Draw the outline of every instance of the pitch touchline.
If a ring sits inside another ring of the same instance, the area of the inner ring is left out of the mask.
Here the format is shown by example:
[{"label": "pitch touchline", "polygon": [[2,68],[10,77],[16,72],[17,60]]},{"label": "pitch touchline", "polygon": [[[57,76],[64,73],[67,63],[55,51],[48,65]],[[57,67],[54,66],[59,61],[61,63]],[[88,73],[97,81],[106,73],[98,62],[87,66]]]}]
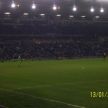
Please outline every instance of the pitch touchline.
[{"label": "pitch touchline", "polygon": [[16,91],[15,91],[8,89],[0,88],[0,90],[1,90],[13,93],[20,95],[24,95],[30,97],[37,99],[38,99],[51,102],[62,104],[76,108],[86,108],[86,107],[72,104],[64,102],[57,100],[51,99],[40,97],[35,96],[28,94]]}]

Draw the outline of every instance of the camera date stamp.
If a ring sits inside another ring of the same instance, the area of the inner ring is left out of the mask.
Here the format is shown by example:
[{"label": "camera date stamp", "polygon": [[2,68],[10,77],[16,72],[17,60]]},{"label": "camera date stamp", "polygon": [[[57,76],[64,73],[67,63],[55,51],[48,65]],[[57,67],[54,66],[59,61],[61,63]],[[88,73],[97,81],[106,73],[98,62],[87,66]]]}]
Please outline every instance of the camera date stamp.
[{"label": "camera date stamp", "polygon": [[103,91],[91,91],[90,93],[90,97],[93,98],[108,98],[108,92],[106,91],[107,92]]}]

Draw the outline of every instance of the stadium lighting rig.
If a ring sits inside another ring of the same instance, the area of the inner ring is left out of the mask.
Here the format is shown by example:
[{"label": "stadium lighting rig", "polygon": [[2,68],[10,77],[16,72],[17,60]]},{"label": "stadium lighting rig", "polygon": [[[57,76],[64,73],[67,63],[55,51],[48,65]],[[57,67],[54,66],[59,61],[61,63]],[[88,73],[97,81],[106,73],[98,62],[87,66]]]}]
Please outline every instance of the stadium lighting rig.
[{"label": "stadium lighting rig", "polygon": [[53,10],[57,10],[57,6],[54,4],[52,8]]},{"label": "stadium lighting rig", "polygon": [[57,5],[55,3],[52,8],[55,12],[57,9]]},{"label": "stadium lighting rig", "polygon": [[14,1],[12,1],[11,6],[11,8],[16,8],[16,5]]},{"label": "stadium lighting rig", "polygon": [[[78,11],[78,6],[76,2],[76,0],[74,0],[73,5],[72,3],[71,11],[76,12]],[[9,4],[10,8],[14,9],[20,6],[21,5],[17,4],[14,0],[12,0],[10,6]],[[57,5],[57,3],[53,2],[51,9],[54,11],[56,11],[60,9],[60,6]],[[35,10],[37,8],[37,4],[33,1],[32,1],[30,6],[29,9],[31,7],[32,10]],[[94,6],[94,1],[91,5],[90,9],[89,7],[89,12],[93,13],[97,10],[95,10],[96,8]],[[98,13],[99,11],[102,15],[105,11],[105,9],[102,4],[98,10]],[[4,15],[9,15],[12,13],[8,12],[5,12]],[[85,15],[83,15],[79,17],[83,18],[86,18],[88,16]],[[42,13],[38,14],[41,16],[46,16],[46,14]],[[23,15],[27,16],[28,15],[29,15],[26,11]],[[67,17],[72,18],[76,16],[70,15]],[[56,14],[56,16],[60,17],[62,15],[60,14]],[[98,17],[97,16],[97,18],[98,18]],[[108,0],[107,0],[107,1],[108,1]]]},{"label": "stadium lighting rig", "polygon": [[95,16],[96,19],[99,19],[101,17],[99,16]]},{"label": "stadium lighting rig", "polygon": [[36,4],[33,2],[31,6],[31,7],[34,11],[36,8]]},{"label": "stadium lighting rig", "polygon": [[74,13],[75,12],[77,11],[77,6],[75,4],[72,9]]},{"label": "stadium lighting rig", "polygon": [[74,16],[73,15],[69,15],[69,18],[74,18]]},{"label": "stadium lighting rig", "polygon": [[6,15],[10,15],[12,13],[8,12],[3,13]]},{"label": "stadium lighting rig", "polygon": [[61,17],[61,14],[58,14],[55,16],[60,17]]},{"label": "stadium lighting rig", "polygon": [[105,11],[103,7],[100,8],[100,13],[104,13],[104,11]]},{"label": "stadium lighting rig", "polygon": [[39,15],[43,17],[46,15],[43,13],[41,14]]},{"label": "stadium lighting rig", "polygon": [[93,7],[91,7],[90,10],[91,13],[94,13],[95,12],[95,8]]},{"label": "stadium lighting rig", "polygon": [[30,13],[25,13],[27,12],[23,13],[24,16],[28,16],[29,14]]},{"label": "stadium lighting rig", "polygon": [[72,11],[75,12],[77,11],[76,0],[74,0],[73,3]]},{"label": "stadium lighting rig", "polygon": [[86,18],[86,16],[84,15],[82,15],[81,18]]}]

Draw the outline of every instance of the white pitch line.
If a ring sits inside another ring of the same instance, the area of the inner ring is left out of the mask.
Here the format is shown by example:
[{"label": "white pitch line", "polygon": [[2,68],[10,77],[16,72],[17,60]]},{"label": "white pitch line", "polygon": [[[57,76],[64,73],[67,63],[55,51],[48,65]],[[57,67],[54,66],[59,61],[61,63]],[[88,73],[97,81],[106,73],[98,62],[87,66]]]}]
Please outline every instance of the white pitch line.
[{"label": "white pitch line", "polygon": [[0,90],[1,90],[13,93],[20,95],[24,95],[30,97],[37,99],[38,99],[51,102],[62,104],[72,107],[77,108],[87,108],[85,106],[81,106],[68,103],[57,100],[53,99],[51,99],[40,97],[35,96],[28,94],[16,91],[8,89],[0,88]]},{"label": "white pitch line", "polygon": [[48,87],[55,86],[53,85],[49,85],[51,84],[47,85],[49,84],[44,85],[46,84],[42,85],[38,85],[34,86],[29,86],[18,88],[17,89],[21,90],[22,89],[26,89],[35,88]]},{"label": "white pitch line", "polygon": [[44,98],[44,100],[51,101],[49,102],[54,102],[62,104],[73,107],[78,108],[85,108],[87,107],[76,105],[75,105],[68,103],[56,100]]},{"label": "white pitch line", "polygon": [[9,108],[3,105],[0,105],[0,108]]}]

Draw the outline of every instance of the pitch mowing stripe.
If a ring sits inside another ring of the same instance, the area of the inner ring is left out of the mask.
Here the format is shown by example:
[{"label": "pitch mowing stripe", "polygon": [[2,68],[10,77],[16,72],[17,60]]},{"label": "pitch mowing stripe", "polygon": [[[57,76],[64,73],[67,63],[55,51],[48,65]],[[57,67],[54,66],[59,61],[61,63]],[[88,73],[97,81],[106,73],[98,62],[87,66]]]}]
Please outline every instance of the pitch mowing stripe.
[{"label": "pitch mowing stripe", "polygon": [[104,82],[108,82],[108,80],[96,80],[92,81],[86,81],[88,82],[82,81],[72,82],[64,83],[50,84],[42,84],[34,86],[29,86],[18,88],[17,89],[17,90],[28,89],[34,88],[38,88],[51,87],[56,86],[69,85],[80,84],[93,83]]},{"label": "pitch mowing stripe", "polygon": [[0,88],[0,90],[13,93],[20,95],[22,95],[30,97],[37,99],[38,99],[51,102],[62,104],[72,107],[77,108],[87,108],[85,106],[81,106],[68,103],[57,100],[51,99],[40,97],[35,96],[24,93],[16,91],[10,89]]}]

